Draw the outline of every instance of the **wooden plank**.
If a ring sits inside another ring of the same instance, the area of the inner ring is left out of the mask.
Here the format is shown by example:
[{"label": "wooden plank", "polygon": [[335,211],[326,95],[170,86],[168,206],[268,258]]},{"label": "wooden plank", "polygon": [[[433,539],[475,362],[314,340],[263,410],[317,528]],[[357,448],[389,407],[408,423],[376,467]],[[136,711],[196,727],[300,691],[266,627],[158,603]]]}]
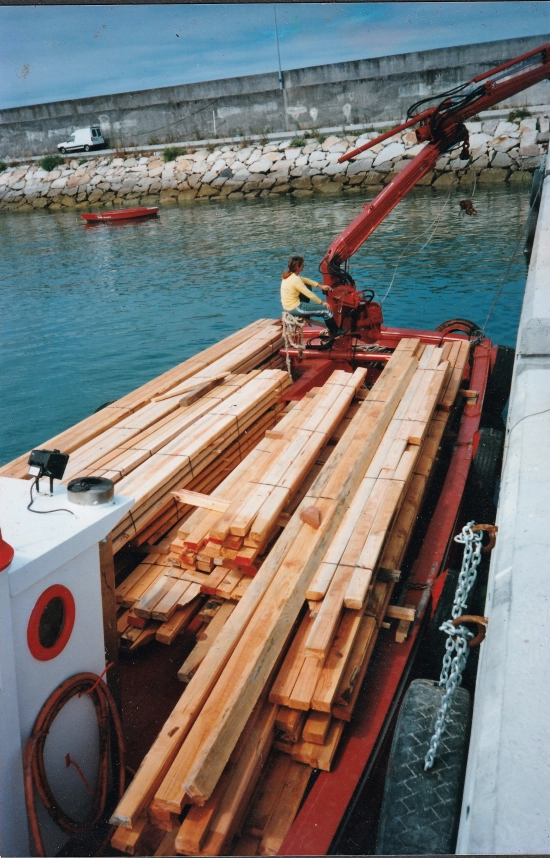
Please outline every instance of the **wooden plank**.
[{"label": "wooden plank", "polygon": [[243,597],[251,583],[251,577],[247,576],[243,576],[242,578],[233,590],[231,591],[230,598],[238,601]]},{"label": "wooden plank", "polygon": [[329,650],[342,614],[344,603],[344,597],[354,572],[354,567],[339,565],[336,571],[318,612],[305,644],[305,656],[325,660]]},{"label": "wooden plank", "polygon": [[305,718],[304,712],[286,707],[279,706],[275,725],[277,730],[281,731],[283,739],[292,742],[298,741],[301,736],[303,726]]},{"label": "wooden plank", "polygon": [[[277,650],[273,635],[286,636],[302,604],[310,578],[340,522],[347,504],[342,503],[358,486],[375,450],[369,443],[376,427],[365,427],[363,410],[370,404],[367,400],[357,414],[358,420],[352,422],[348,446],[344,437],[317,482],[322,492],[334,477],[338,466],[347,461],[335,499],[322,497],[316,501],[323,513],[321,528],[314,532],[300,521],[300,535],[280,565],[273,585],[266,593],[261,610],[257,610],[236,647],[224,673],[224,681],[219,680],[179,752],[170,774],[156,794],[157,801],[161,796],[166,807],[175,812],[181,807],[182,791],[195,802],[210,794],[227,760],[242,723],[254,702],[253,687],[259,688],[272,667]],[[391,393],[378,417],[377,425],[386,428],[398,403],[398,396]],[[409,377],[406,370],[392,386],[392,391],[403,389]],[[363,442],[357,452],[351,442],[357,437]],[[235,706],[228,701],[239,699],[238,718]],[[314,483],[309,497],[318,497]],[[311,498],[305,498],[302,504],[309,505]]]},{"label": "wooden plank", "polygon": [[323,599],[330,585],[337,567],[337,563],[332,563],[322,562],[314,576],[306,594],[308,600],[313,601],[318,601]]},{"label": "wooden plank", "polygon": [[281,796],[292,762],[289,756],[280,752],[272,751],[268,760],[261,780],[256,791],[248,813],[243,825],[243,830],[254,836],[262,837],[271,816]]},{"label": "wooden plank", "polygon": [[111,838],[111,846],[115,849],[126,854],[134,855],[139,847],[149,821],[145,818],[141,818],[136,825],[134,829],[130,830],[121,828],[116,829]]},{"label": "wooden plank", "polygon": [[260,855],[276,855],[280,848],[297,814],[311,775],[311,770],[308,766],[293,761],[289,768],[280,797],[272,812],[264,830],[260,846]]},{"label": "wooden plank", "polygon": [[173,583],[169,590],[154,607],[151,613],[153,618],[162,622],[168,621],[175,612],[181,599],[184,597],[189,588],[196,588],[200,591],[199,587],[181,579],[172,579]]},{"label": "wooden plank", "polygon": [[132,608],[137,616],[148,618],[151,617],[153,609],[170,590],[176,582],[173,578],[163,573]]},{"label": "wooden plank", "polygon": [[287,703],[289,706],[301,710],[308,711],[311,707],[311,702],[323,665],[322,660],[310,657],[304,657],[303,663]]},{"label": "wooden plank", "polygon": [[126,595],[140,580],[150,570],[151,562],[144,563],[142,562],[130,573],[122,583],[117,586],[116,591],[116,599],[117,603],[121,603]]},{"label": "wooden plank", "polygon": [[122,599],[121,604],[125,607],[133,607],[135,603],[139,601],[143,594],[149,590],[154,585],[156,581],[164,576],[166,567],[158,564],[151,564],[146,566],[144,574],[140,576],[138,580],[128,589]]},{"label": "wooden plank", "polygon": [[230,374],[229,370],[213,374],[210,376],[198,374],[190,378],[168,392],[152,398],[152,402],[157,402],[185,394],[189,391],[193,391],[199,388],[205,393]]},{"label": "wooden plank", "polygon": [[252,522],[258,513],[262,505],[269,497],[272,491],[272,486],[264,483],[251,486],[247,497],[234,516],[231,522],[229,530],[231,534],[244,537],[247,534]]},{"label": "wooden plank", "polygon": [[[389,487],[389,480],[377,479],[374,483],[354,528],[348,539],[344,549],[341,553],[339,564],[346,566],[355,566],[359,564],[362,550],[376,521],[380,510],[385,502]],[[329,553],[332,559],[336,559],[336,554]],[[363,481],[368,486],[371,480]]]},{"label": "wooden plank", "polygon": [[117,630],[119,634],[123,633],[126,629],[130,623],[129,624],[129,619],[130,609],[123,612],[117,619]]},{"label": "wooden plank", "polygon": [[353,610],[360,610],[364,603],[368,587],[372,579],[373,570],[376,566],[392,522],[398,509],[399,503],[403,495],[404,485],[401,481],[391,480],[377,513],[358,560],[357,565],[346,590],[344,601],[346,607]]},{"label": "wooden plank", "polygon": [[178,853],[188,855],[195,855],[200,853],[206,839],[214,816],[218,810],[224,795],[230,783],[233,772],[229,765],[219,781],[210,799],[202,806],[195,806],[190,808],[175,838],[175,845]]},{"label": "wooden plank", "polygon": [[[131,626],[121,637],[121,646],[126,651],[132,652],[155,639],[155,636],[159,626],[158,622],[154,621],[149,621],[147,625],[142,629],[131,629]],[[129,634],[133,631],[138,634]]]},{"label": "wooden plank", "polygon": [[[198,596],[194,596],[196,597],[184,607],[177,609],[170,619],[161,625],[156,629],[155,636],[156,640],[167,645],[171,644],[177,635],[181,633],[189,624],[199,610],[203,600]],[[192,588],[197,585],[191,585]]]},{"label": "wooden plank", "polygon": [[425,476],[414,474],[412,478],[404,501],[394,524],[380,563],[381,567],[390,569],[399,568],[411,533],[417,518],[420,504],[426,488],[427,480]]},{"label": "wooden plank", "polygon": [[[220,855],[225,850],[239,827],[251,795],[273,742],[276,707],[268,704],[263,709],[232,771],[223,796],[213,816],[205,842],[199,854],[204,855]],[[176,842],[176,848],[180,851],[179,833]]]},{"label": "wooden plank", "polygon": [[[407,605],[400,607],[401,616],[399,616],[399,622],[397,630],[396,629],[395,639],[397,643],[402,643],[407,639],[411,624],[414,620],[415,612],[414,606],[410,605]],[[388,606],[385,614],[389,616],[390,608],[394,613],[397,606]]]},{"label": "wooden plank", "polygon": [[178,672],[178,679],[183,682],[189,682],[197,669],[202,662],[217,636],[234,610],[236,604],[226,601],[221,606],[205,631],[202,638],[193,649],[182,665]]},{"label": "wooden plank", "polygon": [[469,357],[470,347],[470,343],[466,341],[460,343],[457,357],[446,388],[444,392],[440,397],[439,402],[440,407],[444,410],[450,410],[454,403],[463,378],[464,370]]},{"label": "wooden plank", "polygon": [[[217,590],[228,574],[230,570],[226,567],[221,565],[214,568],[210,574],[203,574],[205,579],[201,585],[201,591],[210,595],[216,595]],[[201,573],[194,572],[195,577],[196,576]],[[191,573],[183,573],[184,575]]]},{"label": "wooden plank", "polygon": [[355,640],[352,651],[334,698],[334,705],[331,713],[337,718],[348,720],[351,714],[346,718],[346,707],[350,704],[354,692],[361,685],[361,669],[365,662],[370,643],[375,640],[377,624],[375,618],[370,616],[364,616],[361,621],[359,632]]},{"label": "wooden plank", "polygon": [[306,615],[300,624],[273,685],[269,695],[270,702],[279,704],[288,708],[292,691],[304,662],[305,656],[305,642],[313,623],[313,619]]},{"label": "wooden plank", "polygon": [[291,498],[291,489],[279,486],[273,488],[268,498],[264,501],[252,523],[248,536],[252,543],[259,546],[263,544],[272,527],[278,520],[283,510]]},{"label": "wooden plank", "polygon": [[353,651],[355,642],[361,628],[362,616],[361,611],[353,611],[345,610],[334,640],[312,695],[311,700],[311,708],[320,712],[330,713],[342,679]]},{"label": "wooden plank", "polygon": [[183,503],[219,512],[224,512],[229,505],[229,501],[185,489],[178,489],[171,494]]},{"label": "wooden plank", "polygon": [[414,606],[389,605],[386,611],[386,616],[392,619],[404,620],[410,622],[414,622],[416,610]]},{"label": "wooden plank", "polygon": [[309,766],[325,771],[330,771],[331,767],[338,745],[343,733],[345,722],[341,720],[333,719],[327,735],[326,741],[322,745],[311,742],[302,741],[294,745],[291,757],[294,761],[306,763]]},{"label": "wooden plank", "polygon": [[324,744],[326,740],[328,731],[331,723],[332,716],[330,712],[322,712],[314,711],[309,713],[308,717],[305,723],[302,734],[302,739],[306,742],[310,742],[316,744]]}]

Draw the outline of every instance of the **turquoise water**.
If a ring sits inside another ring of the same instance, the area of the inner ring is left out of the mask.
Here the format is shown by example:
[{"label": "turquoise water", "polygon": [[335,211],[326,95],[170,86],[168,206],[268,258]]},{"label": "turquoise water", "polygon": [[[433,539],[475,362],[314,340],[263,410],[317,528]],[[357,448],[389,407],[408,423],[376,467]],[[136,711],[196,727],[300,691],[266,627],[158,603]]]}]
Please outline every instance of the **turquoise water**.
[{"label": "turquoise water", "polygon": [[[317,267],[328,246],[360,210],[364,195],[345,197],[283,198],[161,208],[159,219],[124,224],[87,227],[76,212],[2,213],[0,219],[1,463],[11,460],[90,414],[105,401],[114,400],[256,318],[280,316],[278,289],[287,258],[296,252],[306,256],[306,275],[318,279]],[[351,261],[351,271],[360,289],[375,286],[379,299],[391,288],[383,304],[385,324],[429,328],[457,315],[483,324],[499,287],[528,212],[529,187],[477,188],[474,200],[479,217],[459,216],[458,201],[469,192],[417,189],[400,204]],[[514,346],[526,274],[521,242],[486,332],[498,343]]]}]

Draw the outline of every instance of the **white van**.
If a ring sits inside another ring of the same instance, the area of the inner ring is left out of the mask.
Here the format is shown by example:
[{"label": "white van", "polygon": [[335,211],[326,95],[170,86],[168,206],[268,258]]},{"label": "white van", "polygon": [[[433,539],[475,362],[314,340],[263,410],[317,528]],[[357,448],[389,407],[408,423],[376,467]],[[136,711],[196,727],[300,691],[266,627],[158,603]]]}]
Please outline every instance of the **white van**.
[{"label": "white van", "polygon": [[94,126],[75,130],[66,141],[60,143],[57,147],[62,154],[71,151],[75,151],[80,149],[86,151],[106,145],[99,126]]}]

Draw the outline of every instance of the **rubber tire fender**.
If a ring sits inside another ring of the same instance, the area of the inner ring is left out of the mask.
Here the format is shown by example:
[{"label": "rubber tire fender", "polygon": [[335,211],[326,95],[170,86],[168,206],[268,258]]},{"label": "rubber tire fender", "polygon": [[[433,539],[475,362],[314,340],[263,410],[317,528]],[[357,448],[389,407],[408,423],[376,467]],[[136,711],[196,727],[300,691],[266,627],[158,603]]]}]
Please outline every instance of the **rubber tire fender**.
[{"label": "rubber tire fender", "polygon": [[479,326],[470,320],[461,318],[454,318],[443,322],[435,328],[435,331],[440,332],[444,335],[456,332],[463,333],[470,337],[481,333]]},{"label": "rubber tire fender", "polygon": [[515,360],[515,350],[511,347],[499,345],[496,356],[494,367],[489,377],[483,403],[483,412],[482,419],[488,415],[500,415],[504,409],[509,398],[511,388],[512,378]]},{"label": "rubber tire fender", "polygon": [[465,495],[465,510],[468,520],[473,520],[477,523],[494,523],[496,516],[496,507],[494,499],[496,483],[500,475],[505,434],[503,430],[487,427],[481,427],[479,431],[480,435],[476,453],[471,464]]},{"label": "rubber tire fender", "polygon": [[424,772],[424,759],[428,749],[440,703],[444,690],[434,681],[419,679],[411,683],[401,706],[393,738],[385,784],[375,854],[381,855],[402,854],[453,854],[455,849],[461,804],[471,720],[471,696],[463,687],[456,690],[432,770]]}]

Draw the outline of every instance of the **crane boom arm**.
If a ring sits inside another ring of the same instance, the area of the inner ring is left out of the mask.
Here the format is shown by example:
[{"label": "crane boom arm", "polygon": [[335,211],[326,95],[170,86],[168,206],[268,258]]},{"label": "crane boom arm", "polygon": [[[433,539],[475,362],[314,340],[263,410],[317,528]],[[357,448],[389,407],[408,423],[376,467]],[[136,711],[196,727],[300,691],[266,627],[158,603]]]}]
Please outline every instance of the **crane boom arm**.
[{"label": "crane boom arm", "polygon": [[[335,287],[351,280],[340,266],[352,256],[393,209],[406,195],[435,165],[442,154],[462,142],[464,159],[468,158],[468,132],[463,122],[478,113],[550,76],[550,43],[538,48],[477,76],[454,90],[439,104],[411,117],[408,121],[340,158],[338,162],[344,162],[411,125],[420,124],[416,131],[417,140],[427,144],[393,180],[368,204],[363,204],[363,210],[331,244],[320,266],[325,286]],[[409,110],[410,114],[420,103]]]}]

